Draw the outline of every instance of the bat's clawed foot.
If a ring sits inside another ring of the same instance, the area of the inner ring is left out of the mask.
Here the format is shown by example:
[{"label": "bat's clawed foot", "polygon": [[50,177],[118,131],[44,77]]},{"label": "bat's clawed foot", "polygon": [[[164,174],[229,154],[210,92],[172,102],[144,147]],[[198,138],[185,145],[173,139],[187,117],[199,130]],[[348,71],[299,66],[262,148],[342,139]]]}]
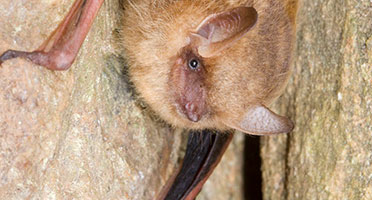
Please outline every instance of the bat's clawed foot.
[{"label": "bat's clawed foot", "polygon": [[28,60],[35,64],[43,66],[48,69],[53,70],[67,70],[71,65],[74,59],[74,55],[67,56],[65,53],[63,58],[60,56],[64,55],[59,52],[57,53],[52,51],[52,52],[47,53],[40,51],[27,52],[23,51],[11,50],[6,50],[0,57],[0,66],[4,61],[9,60],[15,58],[23,58]]},{"label": "bat's clawed foot", "polygon": [[27,52],[18,51],[14,50],[8,50],[4,52],[0,57],[0,65],[5,61],[11,59],[19,57],[25,57],[25,54],[27,54]]},{"label": "bat's clawed foot", "polygon": [[19,57],[27,59],[35,64],[43,66],[51,70],[67,70],[74,61],[85,38],[104,0],[76,0],[69,12],[57,28],[37,50],[30,52],[11,50],[7,51],[0,56],[0,65],[6,60]]}]

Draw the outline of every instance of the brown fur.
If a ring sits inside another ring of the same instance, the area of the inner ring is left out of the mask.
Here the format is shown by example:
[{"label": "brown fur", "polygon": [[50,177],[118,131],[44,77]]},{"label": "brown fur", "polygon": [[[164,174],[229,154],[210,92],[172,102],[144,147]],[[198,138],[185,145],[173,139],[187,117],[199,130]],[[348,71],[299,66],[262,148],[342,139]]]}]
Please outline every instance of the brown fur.
[{"label": "brown fur", "polygon": [[[288,80],[291,70],[290,63],[294,31],[295,31],[296,0],[230,0],[220,1],[200,0],[196,1],[192,0],[128,0],[125,4],[125,9],[123,17],[122,36],[122,44],[125,50],[125,55],[128,59],[130,75],[140,95],[160,117],[175,126],[179,127],[195,129],[213,128],[222,130],[230,128],[223,124],[224,119],[237,120],[242,116],[247,109],[256,104],[269,105],[281,94]],[[240,6],[252,6],[258,11],[258,20],[256,26],[230,47],[225,49],[216,56],[203,59],[206,73],[203,82],[207,90],[206,102],[208,106],[208,112],[197,122],[193,122],[177,111],[174,94],[170,91],[171,68],[174,64],[174,58],[188,43],[189,32],[194,30],[205,18],[214,13],[219,13]]]}]

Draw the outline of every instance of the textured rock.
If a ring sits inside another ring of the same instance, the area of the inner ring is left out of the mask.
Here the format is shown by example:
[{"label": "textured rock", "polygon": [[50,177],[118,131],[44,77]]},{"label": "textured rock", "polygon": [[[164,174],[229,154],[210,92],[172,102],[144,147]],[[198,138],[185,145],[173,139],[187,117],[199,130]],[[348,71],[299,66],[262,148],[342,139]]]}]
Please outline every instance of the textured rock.
[{"label": "textured rock", "polygon": [[277,137],[263,138],[261,151],[263,160],[264,198],[269,199],[372,199],[372,114],[372,22],[372,4],[370,0],[349,0],[341,1],[333,0],[325,1],[316,0],[312,1],[301,1],[298,17],[297,40],[297,45],[294,62],[294,74],[287,89],[286,93],[276,105],[276,109],[287,113],[295,121],[296,127],[292,134]]},{"label": "textured rock", "polygon": [[[106,0],[74,64],[68,71],[58,72],[50,71],[21,59],[17,59],[5,62],[0,69],[0,130],[0,199],[151,199],[161,188],[180,161],[187,134],[181,134],[182,130],[174,130],[149,115],[143,105],[136,101],[126,76],[122,58],[115,53],[116,44],[115,40],[120,8],[118,1]],[[74,1],[40,0],[5,0],[0,5],[0,53],[10,48],[20,50],[35,50],[63,18]],[[242,153],[242,139],[239,135],[235,140],[237,148],[230,147],[222,165],[212,179],[219,182],[219,188],[223,188],[220,177],[226,177],[226,172],[234,174],[226,184],[237,185],[238,189],[230,186],[213,194],[221,197],[234,191],[236,199],[242,198],[239,183],[241,183],[240,168]],[[199,199],[216,199],[204,194]],[[214,187],[212,183],[208,183],[205,191]]]}]

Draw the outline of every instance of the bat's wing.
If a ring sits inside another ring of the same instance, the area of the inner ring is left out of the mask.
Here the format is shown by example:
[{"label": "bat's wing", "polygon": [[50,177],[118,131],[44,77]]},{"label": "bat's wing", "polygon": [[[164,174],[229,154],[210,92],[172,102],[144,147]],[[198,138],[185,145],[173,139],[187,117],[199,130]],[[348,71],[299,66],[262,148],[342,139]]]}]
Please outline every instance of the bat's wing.
[{"label": "bat's wing", "polygon": [[158,197],[158,200],[194,200],[202,188],[203,185],[211,174],[221,159],[234,134],[232,133],[216,133],[212,131],[206,130],[199,132],[191,132],[188,140],[186,152],[181,168],[176,175],[176,176],[170,179]]},{"label": "bat's wing", "polygon": [[26,58],[32,62],[52,70],[65,70],[69,68],[73,62],[87,34],[88,33],[96,15],[104,0],[76,0],[68,13],[64,19],[43,44],[36,50],[32,52],[9,50],[4,53],[0,56],[0,64],[6,60],[18,57]]}]

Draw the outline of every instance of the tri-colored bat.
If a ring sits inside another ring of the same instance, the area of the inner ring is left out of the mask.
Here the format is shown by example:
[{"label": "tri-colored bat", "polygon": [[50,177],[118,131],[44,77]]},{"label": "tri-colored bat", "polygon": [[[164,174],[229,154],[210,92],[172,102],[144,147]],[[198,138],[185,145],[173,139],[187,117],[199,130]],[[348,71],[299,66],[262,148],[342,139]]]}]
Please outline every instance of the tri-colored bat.
[{"label": "tri-colored bat", "polygon": [[[229,0],[220,1],[198,0],[166,0],[162,1],[144,0],[126,0],[124,4],[121,32],[121,42],[129,67],[129,75],[139,95],[159,117],[174,126],[189,129],[191,133],[183,166],[179,172],[164,188],[158,199],[194,199],[221,158],[233,135],[230,131],[234,129],[248,134],[259,135],[267,135],[290,132],[293,128],[293,123],[287,118],[276,114],[267,107],[282,93],[291,73],[290,67],[295,29],[295,20],[297,0]],[[66,17],[43,45],[35,51],[28,52],[9,50],[0,56],[0,63],[12,58],[21,57],[52,70],[66,70],[71,66],[90,28],[103,0],[76,0]],[[197,159],[195,155],[202,155]]]}]

